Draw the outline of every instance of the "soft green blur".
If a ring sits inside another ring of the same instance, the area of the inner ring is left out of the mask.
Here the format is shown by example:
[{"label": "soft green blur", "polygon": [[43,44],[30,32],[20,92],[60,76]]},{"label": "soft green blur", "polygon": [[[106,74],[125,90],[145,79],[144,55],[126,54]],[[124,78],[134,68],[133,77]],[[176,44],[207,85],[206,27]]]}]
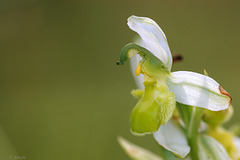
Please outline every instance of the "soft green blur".
[{"label": "soft green blur", "polygon": [[240,120],[240,96],[237,92],[240,88],[240,47],[239,43],[240,31],[240,1],[198,1],[174,0],[170,1],[158,0],[141,1],[133,0],[91,0],[87,1],[65,0],[56,1],[38,0],[1,0],[0,5],[0,86],[1,91],[0,106],[0,118],[1,128],[0,133],[1,149],[0,154],[5,157],[0,159],[7,160],[13,154],[29,160],[114,160],[128,159],[116,140],[117,135],[121,135],[129,139],[133,142],[158,153],[157,145],[151,135],[143,137],[136,137],[131,135],[128,122],[130,112],[137,102],[129,93],[136,87],[128,66],[117,66],[115,62],[119,59],[121,48],[130,41],[136,34],[127,27],[126,20],[131,15],[146,16],[155,20],[162,28],[167,36],[172,54],[181,53],[184,57],[184,61],[174,65],[172,70],[189,70],[202,73],[205,68],[210,76],[218,81],[232,96],[235,113],[234,118],[225,126],[229,127],[232,123]]}]

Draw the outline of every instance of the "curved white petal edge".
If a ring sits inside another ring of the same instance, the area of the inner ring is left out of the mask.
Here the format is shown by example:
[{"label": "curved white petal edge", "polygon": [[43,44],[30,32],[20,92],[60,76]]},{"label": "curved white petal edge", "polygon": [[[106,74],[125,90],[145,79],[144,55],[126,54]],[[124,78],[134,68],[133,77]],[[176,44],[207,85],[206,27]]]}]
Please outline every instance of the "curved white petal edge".
[{"label": "curved white petal edge", "polygon": [[235,146],[236,144],[237,151],[240,155],[240,138],[239,137],[235,137],[234,140]]},{"label": "curved white petal edge", "polygon": [[211,137],[206,135],[201,135],[199,139],[199,144],[198,142],[199,149],[198,147],[199,159],[202,160],[231,160],[231,159],[228,154],[224,147],[218,141]]},{"label": "curved white petal edge", "polygon": [[159,130],[157,132],[153,133],[153,135],[156,141],[164,148],[183,158],[190,152],[190,148],[188,144],[187,140],[185,136],[179,128],[170,120],[165,125],[161,126]]},{"label": "curved white petal edge", "polygon": [[164,63],[166,67],[168,67],[170,71],[172,64],[172,57],[168,44],[166,37],[164,33],[161,29],[156,22],[149,18],[145,17],[142,17],[132,16],[128,18],[128,23],[127,23],[130,29],[138,33],[141,38],[143,43],[142,42],[141,46],[147,49],[152,53]]},{"label": "curved white petal edge", "polygon": [[123,149],[124,149],[129,156],[130,157],[135,160],[163,160],[162,158],[155,154],[147,150],[132,143],[121,137],[118,137],[118,140]]},{"label": "curved white petal edge", "polygon": [[227,109],[229,105],[231,102],[231,98],[229,95],[216,81],[209,77],[204,75],[188,71],[178,71],[176,72],[172,72],[170,78],[169,76],[168,81],[167,83],[170,91],[172,91],[175,95],[175,99],[179,102],[188,105],[200,107],[208,109],[213,111],[217,111]]}]

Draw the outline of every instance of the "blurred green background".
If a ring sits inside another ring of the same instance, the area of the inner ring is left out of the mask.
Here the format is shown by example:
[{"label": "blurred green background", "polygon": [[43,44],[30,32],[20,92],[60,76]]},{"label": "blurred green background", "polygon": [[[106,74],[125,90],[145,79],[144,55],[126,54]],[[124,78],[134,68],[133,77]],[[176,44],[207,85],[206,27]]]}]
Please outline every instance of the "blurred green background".
[{"label": "blurred green background", "polygon": [[240,120],[239,114],[240,96],[237,92],[240,88],[240,47],[239,43],[240,31],[240,1],[198,1],[174,0],[170,1],[156,0],[141,1],[131,0],[112,1],[102,0],[88,0],[84,1],[66,0],[53,1],[41,0],[0,0],[0,121],[1,125],[0,134],[0,160],[10,159],[13,154],[29,160],[63,160],[67,159],[76,160],[84,159],[95,160],[119,160],[128,159],[116,140],[117,135],[121,135],[140,145],[157,152],[157,145],[150,135],[143,137],[135,137],[131,135],[128,125],[128,116],[136,101],[129,92],[136,87],[128,66],[116,66],[115,62],[119,59],[120,49],[131,40],[136,34],[127,28],[126,21],[130,15],[147,16],[155,20],[162,28],[167,36],[172,53],[181,53],[184,57],[184,61],[173,66],[173,70],[188,70],[202,73],[205,68],[210,76],[217,80],[232,96],[235,115],[226,127]]}]

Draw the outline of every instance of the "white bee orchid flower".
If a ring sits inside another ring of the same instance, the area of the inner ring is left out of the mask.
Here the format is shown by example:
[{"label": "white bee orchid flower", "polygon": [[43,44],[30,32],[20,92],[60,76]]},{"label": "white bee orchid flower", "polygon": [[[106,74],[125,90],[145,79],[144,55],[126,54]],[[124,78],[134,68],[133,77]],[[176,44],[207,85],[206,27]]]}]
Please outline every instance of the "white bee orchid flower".
[{"label": "white bee orchid flower", "polygon": [[204,108],[214,111],[224,110],[228,107],[231,101],[231,97],[229,95],[216,81],[209,77],[204,75],[192,72],[186,71],[171,72],[172,61],[172,57],[165,34],[163,32],[159,26],[154,21],[149,18],[143,17],[132,16],[128,18],[128,24],[129,28],[138,33],[141,39],[137,44],[127,44],[122,50],[118,64],[124,64],[128,58],[133,57],[131,61],[131,68],[136,71],[136,75],[141,77],[135,77],[138,87],[144,90],[142,97],[131,112],[130,119],[130,126],[131,130],[134,134],[141,135],[158,131],[159,127],[167,122],[171,117],[176,104],[176,101],[183,104],[193,106]]}]

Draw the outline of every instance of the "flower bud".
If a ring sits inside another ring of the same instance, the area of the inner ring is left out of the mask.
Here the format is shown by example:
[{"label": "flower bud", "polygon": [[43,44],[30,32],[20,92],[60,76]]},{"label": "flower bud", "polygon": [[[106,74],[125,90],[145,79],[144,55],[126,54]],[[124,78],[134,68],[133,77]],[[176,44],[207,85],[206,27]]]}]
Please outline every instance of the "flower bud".
[{"label": "flower bud", "polygon": [[231,118],[233,113],[233,108],[231,104],[226,110],[216,111],[205,110],[204,113],[203,117],[203,121],[205,122],[212,127],[216,127],[227,121]]},{"label": "flower bud", "polygon": [[234,134],[228,131],[223,128],[219,127],[215,128],[210,128],[208,131],[208,135],[209,135],[214,138],[223,145],[226,150],[231,158],[235,159],[235,156],[237,156],[237,149],[234,143]]}]

